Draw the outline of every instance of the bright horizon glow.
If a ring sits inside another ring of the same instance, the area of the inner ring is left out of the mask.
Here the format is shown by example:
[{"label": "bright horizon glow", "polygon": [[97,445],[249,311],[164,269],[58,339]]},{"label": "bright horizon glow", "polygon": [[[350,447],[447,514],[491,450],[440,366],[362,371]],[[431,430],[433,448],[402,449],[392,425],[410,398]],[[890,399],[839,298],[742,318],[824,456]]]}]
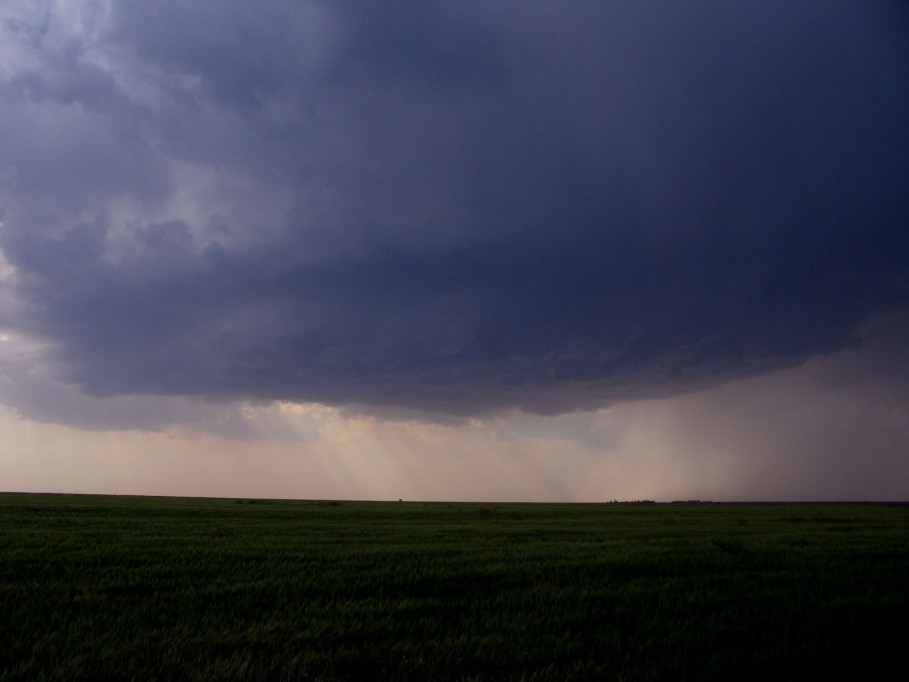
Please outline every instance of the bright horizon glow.
[{"label": "bright horizon glow", "polygon": [[[268,406],[223,406],[226,421],[231,410],[245,418],[244,439],[218,436],[216,421],[203,425],[209,432],[178,426],[164,431],[91,431],[25,420],[8,410],[0,410],[0,488],[7,491],[236,498],[511,502],[602,502],[637,499],[739,501],[905,501],[907,486],[902,450],[909,442],[909,421],[905,404],[870,416],[859,378],[818,386],[832,367],[856,354],[850,351],[772,375],[734,382],[713,390],[676,398],[623,404],[595,412],[543,417],[514,412],[492,418],[445,424],[382,419],[315,404],[278,403]],[[873,433],[879,445],[856,459],[855,452]]]}]

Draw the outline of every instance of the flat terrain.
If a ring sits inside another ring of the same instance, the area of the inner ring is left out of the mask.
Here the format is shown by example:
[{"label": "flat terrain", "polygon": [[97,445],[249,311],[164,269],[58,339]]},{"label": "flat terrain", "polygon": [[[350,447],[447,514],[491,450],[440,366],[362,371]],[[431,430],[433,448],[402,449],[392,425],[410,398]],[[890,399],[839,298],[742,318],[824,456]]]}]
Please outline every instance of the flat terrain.
[{"label": "flat terrain", "polygon": [[340,680],[383,679],[644,680],[872,678],[894,663],[903,670],[909,633],[909,506],[888,505],[534,505],[313,502],[0,494],[0,680]]}]

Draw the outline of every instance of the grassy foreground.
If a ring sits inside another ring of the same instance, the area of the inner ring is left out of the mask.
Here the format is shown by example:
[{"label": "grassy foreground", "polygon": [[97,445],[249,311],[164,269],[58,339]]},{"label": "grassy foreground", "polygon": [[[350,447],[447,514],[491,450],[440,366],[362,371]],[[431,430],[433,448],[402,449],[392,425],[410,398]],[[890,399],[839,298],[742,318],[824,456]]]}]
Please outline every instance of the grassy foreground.
[{"label": "grassy foreground", "polygon": [[895,663],[902,670],[909,627],[909,507],[880,505],[520,505],[288,502],[0,494],[0,680],[338,680],[383,679],[643,680],[871,678]]}]

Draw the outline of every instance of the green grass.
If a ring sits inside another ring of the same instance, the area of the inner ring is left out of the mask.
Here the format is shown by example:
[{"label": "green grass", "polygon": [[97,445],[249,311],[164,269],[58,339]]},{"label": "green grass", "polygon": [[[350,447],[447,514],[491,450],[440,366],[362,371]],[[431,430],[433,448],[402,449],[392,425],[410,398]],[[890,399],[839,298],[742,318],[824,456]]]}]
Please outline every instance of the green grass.
[{"label": "green grass", "polygon": [[342,680],[375,679],[647,680],[868,678],[902,662],[909,629],[909,507],[880,505],[510,505],[261,501],[1,494],[0,507],[0,680]]}]

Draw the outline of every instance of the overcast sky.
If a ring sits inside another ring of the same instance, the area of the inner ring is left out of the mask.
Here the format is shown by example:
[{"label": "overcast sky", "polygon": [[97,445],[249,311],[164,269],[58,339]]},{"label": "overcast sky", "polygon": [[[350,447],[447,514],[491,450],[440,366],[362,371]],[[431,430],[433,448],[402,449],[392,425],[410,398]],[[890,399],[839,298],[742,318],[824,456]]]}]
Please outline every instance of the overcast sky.
[{"label": "overcast sky", "polygon": [[709,497],[716,499],[907,499],[909,475],[909,8],[897,0],[479,2],[447,0],[158,0],[29,0],[0,5],[0,489],[299,497],[576,500]]}]

